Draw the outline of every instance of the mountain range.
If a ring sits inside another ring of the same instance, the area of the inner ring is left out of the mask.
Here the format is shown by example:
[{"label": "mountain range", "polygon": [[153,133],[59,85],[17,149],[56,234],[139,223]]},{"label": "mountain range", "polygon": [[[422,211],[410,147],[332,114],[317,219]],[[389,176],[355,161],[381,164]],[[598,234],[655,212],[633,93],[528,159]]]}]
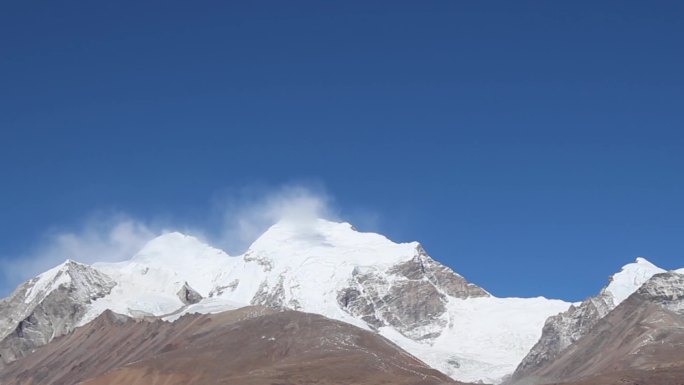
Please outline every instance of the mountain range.
[{"label": "mountain range", "polygon": [[[645,370],[677,374],[684,355],[684,304],[684,269],[668,272],[641,258],[623,267],[597,295],[579,303],[543,298],[498,298],[429,256],[419,243],[396,243],[379,234],[359,232],[351,224],[317,220],[284,220],[272,226],[242,254],[235,257],[192,236],[174,232],[153,239],[127,261],[89,265],[70,260],[23,283],[10,296],[0,301],[0,383],[144,383],[151,372],[168,383],[209,383],[201,376],[211,375],[243,383],[312,383],[302,372],[328,378],[327,383],[451,383],[455,381],[525,385],[579,380],[622,373],[627,378],[643,376]],[[218,356],[230,356],[223,366],[204,362]],[[202,365],[193,366],[190,357],[204,357]],[[333,361],[348,364],[330,372]],[[347,377],[355,366],[357,378]],[[586,357],[601,356],[587,364]],[[379,369],[385,376],[372,377]],[[52,368],[49,373],[37,370],[46,367]],[[219,348],[211,341],[222,341]]]}]

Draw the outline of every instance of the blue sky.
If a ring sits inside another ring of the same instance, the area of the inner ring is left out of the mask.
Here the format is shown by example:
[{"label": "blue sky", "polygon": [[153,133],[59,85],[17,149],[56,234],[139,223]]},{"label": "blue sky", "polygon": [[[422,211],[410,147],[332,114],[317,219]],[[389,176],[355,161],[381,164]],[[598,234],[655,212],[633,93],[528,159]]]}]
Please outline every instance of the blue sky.
[{"label": "blue sky", "polygon": [[0,294],[16,283],[17,275],[8,271],[45,250],[58,234],[97,234],[114,216],[181,229],[196,228],[211,232],[221,220],[216,212],[276,195],[288,186],[304,186],[325,198],[338,216],[355,223],[359,228],[379,231],[398,241],[421,240],[429,253],[498,296],[546,296],[577,300],[596,292],[616,269],[640,255],[665,268],[684,267],[684,49],[684,9],[681,2],[541,2],[281,2],[62,2],[6,2],[0,8],[0,251],[5,262]]}]

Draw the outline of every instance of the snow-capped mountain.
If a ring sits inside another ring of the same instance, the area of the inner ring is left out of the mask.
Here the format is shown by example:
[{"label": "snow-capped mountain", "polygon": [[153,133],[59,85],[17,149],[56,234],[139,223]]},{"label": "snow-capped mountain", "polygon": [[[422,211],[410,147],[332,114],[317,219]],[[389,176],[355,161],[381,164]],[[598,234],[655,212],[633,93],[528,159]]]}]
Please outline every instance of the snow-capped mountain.
[{"label": "snow-capped mountain", "polygon": [[586,334],[603,318],[654,276],[654,275],[666,272],[643,258],[637,258],[635,262],[626,265],[617,273],[612,276],[607,286],[602,289],[598,295],[585,300],[578,305],[571,306],[567,311],[549,318],[545,323],[541,337],[520,364],[512,378],[513,382],[528,376],[555,359],[559,354]]},{"label": "snow-capped mountain", "polygon": [[[358,232],[349,223],[337,223],[319,219],[314,221],[281,221],[264,233],[242,256],[231,256],[188,235],[169,233],[154,239],[128,261],[113,263],[98,263],[91,266],[68,262],[27,282],[2,303],[0,310],[0,352],[4,361],[9,361],[52,339],[92,320],[107,310],[135,317],[157,316],[172,321],[187,313],[215,313],[252,304],[316,313],[378,332],[435,368],[458,380],[496,382],[512,372],[541,335],[542,326],[548,317],[568,309],[570,303],[543,298],[497,298],[430,257],[418,243],[396,243],[379,234]],[[62,322],[42,322],[44,309],[77,309],[61,315]],[[40,331],[40,339],[23,332],[28,326]]]}]

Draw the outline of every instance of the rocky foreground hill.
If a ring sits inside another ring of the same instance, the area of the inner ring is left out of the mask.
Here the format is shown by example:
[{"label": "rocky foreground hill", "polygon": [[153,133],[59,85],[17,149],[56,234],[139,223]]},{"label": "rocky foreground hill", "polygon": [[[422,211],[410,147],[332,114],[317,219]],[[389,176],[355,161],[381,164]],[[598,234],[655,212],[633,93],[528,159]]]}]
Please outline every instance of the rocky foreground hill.
[{"label": "rocky foreground hill", "polygon": [[376,384],[434,385],[458,383],[405,352],[391,342],[375,333],[317,315],[292,311],[278,311],[264,307],[247,307],[214,315],[186,315],[174,322],[155,320],[137,320],[108,311],[86,325],[38,349],[26,358],[14,361],[0,372],[0,383],[7,385],[33,384],[56,385],[87,384],[91,385],[108,384],[145,385],[154,384],[177,385],[245,384],[256,385],[289,384]]}]

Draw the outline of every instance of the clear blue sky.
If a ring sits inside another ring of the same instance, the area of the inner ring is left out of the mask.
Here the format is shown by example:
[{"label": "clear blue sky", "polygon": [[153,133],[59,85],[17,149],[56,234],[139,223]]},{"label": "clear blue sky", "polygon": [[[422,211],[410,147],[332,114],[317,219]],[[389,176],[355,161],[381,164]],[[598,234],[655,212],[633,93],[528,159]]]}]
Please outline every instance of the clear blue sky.
[{"label": "clear blue sky", "polygon": [[543,295],[576,300],[598,291],[611,273],[640,254],[667,269],[684,265],[684,5],[675,1],[391,2],[357,1],[332,2],[14,1],[0,5],[0,256],[23,256],[49,228],[75,226],[95,210],[116,209],[144,219],[166,215],[179,223],[197,223],[210,214],[211,200],[219,191],[254,184],[275,186],[305,179],[324,185],[343,214],[367,210],[379,214],[378,228],[394,240],[420,240],[433,256],[497,295]]}]

